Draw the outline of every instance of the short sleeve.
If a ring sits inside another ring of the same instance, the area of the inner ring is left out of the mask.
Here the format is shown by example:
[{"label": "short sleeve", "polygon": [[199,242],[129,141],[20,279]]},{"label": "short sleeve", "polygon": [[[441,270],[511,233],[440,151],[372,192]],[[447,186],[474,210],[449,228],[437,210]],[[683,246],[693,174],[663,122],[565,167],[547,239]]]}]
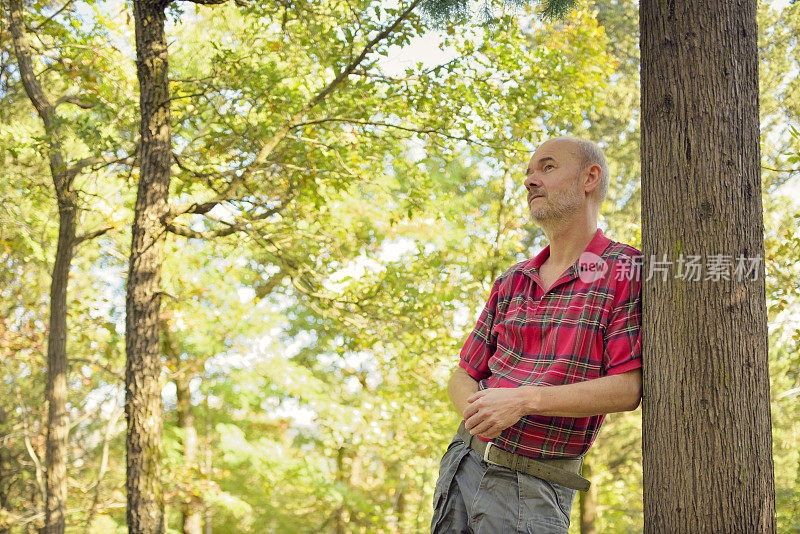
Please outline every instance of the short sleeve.
[{"label": "short sleeve", "polygon": [[603,366],[607,375],[619,374],[642,367],[641,328],[641,277],[639,268],[635,268],[621,271],[625,274],[617,276],[614,301],[605,333],[604,340]]},{"label": "short sleeve", "polygon": [[489,359],[494,353],[496,349],[497,337],[493,332],[494,325],[497,323],[499,291],[500,286],[499,281],[495,281],[487,302],[474,328],[461,350],[459,365],[473,378],[478,381],[488,378],[491,374],[489,367]]}]

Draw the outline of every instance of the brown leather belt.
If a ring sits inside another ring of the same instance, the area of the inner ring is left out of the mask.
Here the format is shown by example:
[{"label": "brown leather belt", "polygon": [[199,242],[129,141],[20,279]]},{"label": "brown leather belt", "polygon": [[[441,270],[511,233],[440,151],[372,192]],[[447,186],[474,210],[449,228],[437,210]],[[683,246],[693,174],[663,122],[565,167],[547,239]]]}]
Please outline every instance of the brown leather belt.
[{"label": "brown leather belt", "polygon": [[502,449],[490,442],[485,442],[476,436],[472,436],[466,429],[462,420],[457,432],[458,436],[471,448],[478,452],[486,463],[502,466],[534,476],[573,489],[586,492],[590,487],[590,482],[580,475],[583,457],[558,459],[534,459]]}]

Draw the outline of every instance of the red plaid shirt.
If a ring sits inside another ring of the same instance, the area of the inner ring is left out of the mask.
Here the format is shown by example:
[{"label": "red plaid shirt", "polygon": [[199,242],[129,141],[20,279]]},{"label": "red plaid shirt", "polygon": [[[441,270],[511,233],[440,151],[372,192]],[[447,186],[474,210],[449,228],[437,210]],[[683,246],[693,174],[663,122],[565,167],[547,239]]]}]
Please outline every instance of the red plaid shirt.
[{"label": "red plaid shirt", "polygon": [[[641,367],[641,286],[640,275],[641,253],[631,246],[611,241],[598,229],[582,256],[545,293],[537,270],[549,256],[549,245],[534,258],[515,265],[495,281],[485,308],[461,351],[459,365],[479,383],[480,389],[496,387],[543,386],[567,384],[625,372]],[[581,456],[587,452],[596,437],[605,415],[580,418],[527,415],[491,441],[501,448],[527,456],[544,458]],[[591,270],[606,266],[606,271]]]}]

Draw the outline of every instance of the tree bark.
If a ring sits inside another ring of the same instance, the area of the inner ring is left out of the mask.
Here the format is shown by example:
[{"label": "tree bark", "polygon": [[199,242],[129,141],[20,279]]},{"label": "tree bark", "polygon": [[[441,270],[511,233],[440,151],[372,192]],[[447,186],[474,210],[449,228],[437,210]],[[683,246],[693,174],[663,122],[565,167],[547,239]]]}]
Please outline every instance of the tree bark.
[{"label": "tree bark", "polygon": [[[706,532],[776,532],[771,433],[760,167],[756,1],[643,0],[640,5],[642,113],[643,325],[644,375],[643,421],[644,514],[645,532],[695,533]],[[735,276],[739,258],[759,258],[754,275]],[[687,268],[688,255],[700,255],[701,276]],[[654,260],[672,262],[666,277],[660,273]],[[719,276],[721,264],[728,264],[729,279]]]},{"label": "tree bark", "polygon": [[46,466],[46,478],[47,492],[45,533],[50,534],[62,534],[65,529],[66,477],[66,455],[69,420],[66,407],[67,399],[67,360],[66,349],[67,327],[67,295],[68,281],[76,232],[76,202],[71,198],[66,201],[59,200],[59,235],[50,289],[50,313],[47,357],[48,367],[46,393],[48,404],[48,416]]},{"label": "tree bark", "polygon": [[128,429],[126,442],[127,456],[127,522],[130,533],[153,534],[164,532],[164,511],[163,490],[160,477],[162,422],[161,389],[160,381],[161,357],[159,339],[159,312],[161,300],[161,274],[165,232],[159,219],[167,212],[171,157],[171,120],[168,84],[168,53],[165,32],[165,2],[134,0],[134,13],[141,119],[140,126],[141,166],[132,232],[126,299],[126,344],[125,407]]}]

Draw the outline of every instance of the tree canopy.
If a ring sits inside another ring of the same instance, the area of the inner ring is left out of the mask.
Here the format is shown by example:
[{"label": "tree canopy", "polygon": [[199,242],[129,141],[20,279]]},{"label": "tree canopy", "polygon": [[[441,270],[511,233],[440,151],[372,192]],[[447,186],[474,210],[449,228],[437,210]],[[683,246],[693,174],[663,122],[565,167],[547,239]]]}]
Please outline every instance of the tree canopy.
[{"label": "tree canopy", "polygon": [[[162,473],[169,530],[181,529],[181,507],[187,503],[220,532],[413,532],[427,529],[438,461],[458,422],[445,393],[446,379],[494,279],[510,265],[540,250],[544,235],[527,221],[522,182],[529,153],[544,138],[567,133],[594,139],[605,149],[612,171],[611,189],[601,212],[601,225],[611,238],[640,246],[639,69],[636,6],[609,0],[580,3],[561,18],[541,18],[542,9],[555,11],[560,2],[493,10],[493,18],[457,26],[432,17],[433,1],[402,16],[412,2],[303,1],[230,3],[218,5],[172,4],[167,13],[173,143],[160,324],[164,425]],[[125,282],[138,172],[138,101],[132,12],[127,4],[83,0],[64,3],[24,2],[34,66],[52,95],[70,96],[60,104],[63,143],[73,163],[86,162],[74,185],[81,201],[78,235],[108,225],[114,230],[80,244],[70,273],[67,347],[69,412],[67,528],[89,532],[125,531],[125,427],[124,420]],[[0,385],[0,531],[31,532],[42,525],[47,408],[44,404],[49,279],[55,250],[57,209],[47,168],[46,135],[22,87],[8,30],[4,3],[0,48],[0,194]],[[798,341],[797,222],[800,212],[795,185],[800,151],[796,81],[800,6],[793,4],[778,12],[764,4],[760,16],[762,141],[777,519],[781,532],[798,528]],[[610,415],[588,458],[597,492],[594,524],[599,532],[642,531],[641,417],[636,413]],[[185,444],[194,431],[198,456],[188,463]],[[187,397],[193,419],[190,427],[181,406]],[[574,507],[572,529],[578,533],[580,508]]]}]

